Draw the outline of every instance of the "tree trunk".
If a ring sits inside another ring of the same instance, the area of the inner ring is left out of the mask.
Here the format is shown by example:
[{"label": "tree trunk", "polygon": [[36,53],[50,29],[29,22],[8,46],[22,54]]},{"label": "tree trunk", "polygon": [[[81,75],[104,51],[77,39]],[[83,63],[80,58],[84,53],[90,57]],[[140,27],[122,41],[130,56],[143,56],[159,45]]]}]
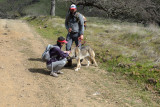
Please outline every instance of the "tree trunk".
[{"label": "tree trunk", "polygon": [[50,14],[51,16],[55,16],[55,0],[51,0],[51,9]]}]

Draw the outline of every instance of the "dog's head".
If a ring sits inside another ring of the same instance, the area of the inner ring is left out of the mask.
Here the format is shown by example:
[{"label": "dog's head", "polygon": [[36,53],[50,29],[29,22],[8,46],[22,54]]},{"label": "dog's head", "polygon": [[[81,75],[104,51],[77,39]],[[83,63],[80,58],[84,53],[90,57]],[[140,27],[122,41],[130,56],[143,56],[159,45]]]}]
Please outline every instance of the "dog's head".
[{"label": "dog's head", "polygon": [[75,59],[77,56],[79,52],[79,50],[77,46],[76,48],[72,49],[69,55],[71,59]]}]

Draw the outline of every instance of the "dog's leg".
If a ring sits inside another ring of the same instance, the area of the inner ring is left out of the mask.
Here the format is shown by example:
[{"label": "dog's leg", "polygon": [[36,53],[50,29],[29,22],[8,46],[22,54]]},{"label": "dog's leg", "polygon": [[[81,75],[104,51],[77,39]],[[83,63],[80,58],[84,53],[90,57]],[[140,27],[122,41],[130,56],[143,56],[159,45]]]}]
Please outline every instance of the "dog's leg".
[{"label": "dog's leg", "polygon": [[89,67],[90,63],[90,57],[89,59],[88,57],[84,59],[88,62],[87,67]]},{"label": "dog's leg", "polygon": [[75,70],[76,71],[78,71],[80,68],[81,67],[80,58],[78,58],[77,62],[77,66]]},{"label": "dog's leg", "polygon": [[78,59],[78,69],[80,69],[81,65],[80,59]]},{"label": "dog's leg", "polygon": [[99,65],[97,63],[94,57],[93,60],[96,67]]},{"label": "dog's leg", "polygon": [[95,57],[90,58],[92,59],[96,67],[98,66],[97,61],[96,63]]}]

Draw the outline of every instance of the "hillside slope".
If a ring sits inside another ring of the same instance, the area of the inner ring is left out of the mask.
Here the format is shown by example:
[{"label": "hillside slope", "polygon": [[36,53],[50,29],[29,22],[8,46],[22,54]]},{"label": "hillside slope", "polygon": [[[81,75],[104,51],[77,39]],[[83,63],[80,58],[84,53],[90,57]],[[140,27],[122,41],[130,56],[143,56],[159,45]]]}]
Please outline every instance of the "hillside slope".
[{"label": "hillside slope", "polygon": [[[110,72],[121,73],[122,75],[126,75],[129,79],[133,79],[138,83],[144,83],[158,92],[155,93],[160,93],[160,72],[159,74],[160,68],[160,42],[159,44],[160,39],[159,34],[160,34],[159,27],[153,26],[155,25],[150,25],[150,27],[143,27],[142,25],[138,25],[133,23],[120,22],[120,21],[108,19],[94,18],[87,17],[87,29],[85,30],[84,39],[85,40],[81,42],[87,42],[83,45],[89,45],[95,50],[96,54],[96,58],[97,60],[100,64],[99,65],[105,69]],[[44,37],[49,39],[54,40],[60,35],[62,36],[66,36],[67,32],[65,28],[64,23],[65,20],[63,18],[55,17],[50,17],[43,16],[39,17],[25,17],[24,19],[28,21],[29,23],[35,27],[38,33]]]},{"label": "hillside slope", "polygon": [[[50,15],[51,1],[49,0],[22,0],[24,1],[18,0],[0,0],[0,17],[3,18],[18,18],[22,16],[33,16]],[[65,17],[66,15],[66,13],[68,9],[68,3],[64,3],[64,1],[57,1],[56,4],[56,16]]]}]

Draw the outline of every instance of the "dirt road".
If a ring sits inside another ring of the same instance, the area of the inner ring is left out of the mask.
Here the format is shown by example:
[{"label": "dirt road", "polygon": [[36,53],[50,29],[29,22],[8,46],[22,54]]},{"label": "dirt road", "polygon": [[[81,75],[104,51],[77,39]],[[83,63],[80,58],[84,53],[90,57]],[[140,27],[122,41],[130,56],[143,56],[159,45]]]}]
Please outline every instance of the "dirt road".
[{"label": "dirt road", "polygon": [[43,51],[48,42],[47,40],[39,36],[35,31],[31,29],[28,24],[20,20],[10,20],[0,19],[0,85],[0,106],[3,107],[65,107],[120,107],[141,106],[139,107],[147,106],[151,106],[158,107],[159,105],[155,100],[155,95],[149,94],[149,92],[145,92],[140,88],[131,85],[125,80],[119,77],[114,74],[100,69],[93,66],[86,68],[84,65],[81,70],[77,72],[74,71],[73,68],[64,68],[62,71],[65,73],[57,78],[48,75],[51,73],[46,69],[45,63],[41,62],[40,58]]}]

